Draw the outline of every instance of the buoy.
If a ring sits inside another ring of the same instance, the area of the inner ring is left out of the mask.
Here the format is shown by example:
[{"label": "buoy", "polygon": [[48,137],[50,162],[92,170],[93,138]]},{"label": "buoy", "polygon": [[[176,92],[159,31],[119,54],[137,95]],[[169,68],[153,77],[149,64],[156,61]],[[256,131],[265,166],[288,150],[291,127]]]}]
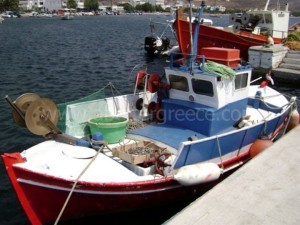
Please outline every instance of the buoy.
[{"label": "buoy", "polygon": [[258,139],[251,145],[250,150],[250,157],[252,158],[259,154],[260,153],[273,144],[274,143],[270,140],[266,139]]},{"label": "buoy", "polygon": [[197,184],[205,183],[216,180],[220,177],[221,173],[221,170],[216,163],[198,163],[196,164],[195,164],[184,166],[177,170],[175,174],[174,175],[174,179],[184,186],[196,185]]},{"label": "buoy", "polygon": [[295,108],[291,113],[290,119],[288,124],[287,127],[286,132],[288,132],[297,126],[300,122],[300,117],[298,112]]}]

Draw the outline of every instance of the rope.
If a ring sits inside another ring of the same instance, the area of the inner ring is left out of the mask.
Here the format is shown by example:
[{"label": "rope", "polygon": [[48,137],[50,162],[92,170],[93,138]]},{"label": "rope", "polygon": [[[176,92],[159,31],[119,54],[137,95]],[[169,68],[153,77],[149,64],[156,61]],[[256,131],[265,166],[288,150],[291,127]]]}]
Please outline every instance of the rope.
[{"label": "rope", "polygon": [[291,102],[290,106],[290,110],[288,120],[285,125],[283,132],[282,136],[283,135],[287,132],[286,131],[291,119],[293,110],[296,109],[297,109],[297,105],[296,101],[292,102]]},{"label": "rope", "polygon": [[219,137],[217,136],[216,136],[218,147],[218,151],[219,151],[221,166],[222,164],[222,169],[224,169],[224,167],[222,157],[221,149],[219,141]]},{"label": "rope", "polygon": [[76,179],[68,196],[55,222],[54,225],[57,225],[65,209],[66,208],[69,201],[75,189],[78,182],[81,177],[87,170],[94,161],[99,154],[102,150],[104,146],[103,144],[98,150],[94,157],[93,157],[87,165],[82,171]]}]

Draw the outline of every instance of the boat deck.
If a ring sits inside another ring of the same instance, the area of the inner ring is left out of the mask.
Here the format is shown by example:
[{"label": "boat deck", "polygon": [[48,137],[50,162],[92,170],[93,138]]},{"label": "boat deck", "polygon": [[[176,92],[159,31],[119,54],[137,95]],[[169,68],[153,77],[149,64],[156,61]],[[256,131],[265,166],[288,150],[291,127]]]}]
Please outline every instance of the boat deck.
[{"label": "boat deck", "polygon": [[135,135],[142,136],[146,138],[152,139],[170,146],[176,149],[178,149],[179,146],[181,142],[186,141],[187,141],[189,137],[194,136],[195,136],[199,139],[205,138],[208,137],[204,135],[189,129],[184,129],[181,127],[177,127],[164,124],[163,124],[154,123],[147,126],[133,130],[131,130],[127,133],[130,135]]},{"label": "boat deck", "polygon": [[[193,130],[163,123],[153,123],[146,126],[128,131],[127,136],[129,138],[136,139],[138,136],[144,140],[153,140],[157,142],[171,147],[177,150],[181,142],[187,141],[190,137],[194,136],[198,139],[203,139],[209,137]],[[250,117],[249,121],[252,125],[266,120],[266,118],[272,118],[276,116],[276,113],[271,112],[260,108],[255,108],[250,105],[247,106],[246,114]],[[214,135],[218,135],[238,129],[238,128],[231,126],[221,130]]]}]

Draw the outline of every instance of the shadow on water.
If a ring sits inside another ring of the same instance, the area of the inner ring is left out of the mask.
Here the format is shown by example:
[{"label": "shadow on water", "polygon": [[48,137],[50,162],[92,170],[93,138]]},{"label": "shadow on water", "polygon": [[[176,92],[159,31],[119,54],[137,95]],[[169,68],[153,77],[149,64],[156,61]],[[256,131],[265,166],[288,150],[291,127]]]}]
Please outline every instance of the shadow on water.
[{"label": "shadow on water", "polygon": [[63,225],[81,225],[85,224],[94,225],[98,224],[113,225],[121,224],[142,225],[140,224],[147,225],[158,225],[163,223],[167,220],[185,207],[195,199],[189,199],[185,201],[174,203],[170,208],[170,205],[166,206],[160,206],[155,208],[151,208],[143,210],[138,209],[134,211],[122,212],[117,213],[91,217],[78,219],[60,223]]}]

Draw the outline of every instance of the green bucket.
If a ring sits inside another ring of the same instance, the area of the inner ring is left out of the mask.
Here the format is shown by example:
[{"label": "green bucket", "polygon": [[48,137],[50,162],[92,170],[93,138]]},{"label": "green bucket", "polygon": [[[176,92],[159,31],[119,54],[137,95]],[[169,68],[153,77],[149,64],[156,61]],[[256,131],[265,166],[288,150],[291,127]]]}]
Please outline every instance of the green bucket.
[{"label": "green bucket", "polygon": [[128,119],[123,117],[99,117],[97,118],[93,118],[88,120],[88,124],[92,135],[96,133],[97,132],[101,132],[103,135],[103,139],[109,144],[117,143],[125,138],[126,130],[128,122]]}]

